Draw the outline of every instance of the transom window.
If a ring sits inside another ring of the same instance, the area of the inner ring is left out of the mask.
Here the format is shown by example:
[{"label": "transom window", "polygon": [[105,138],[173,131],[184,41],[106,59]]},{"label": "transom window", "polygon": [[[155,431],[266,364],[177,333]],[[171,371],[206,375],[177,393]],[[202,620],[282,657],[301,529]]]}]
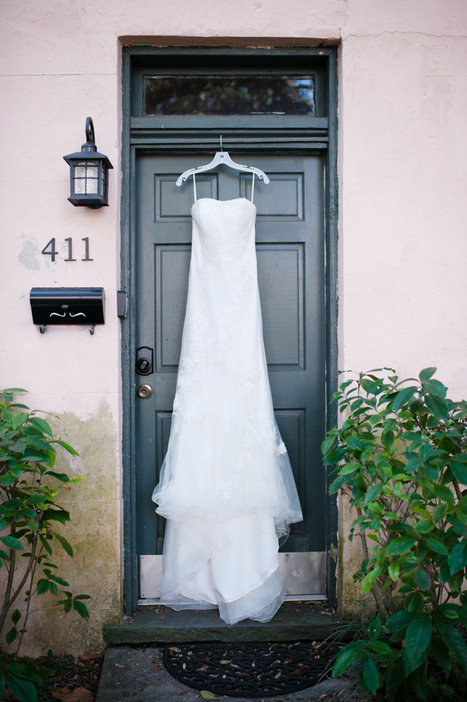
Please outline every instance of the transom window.
[{"label": "transom window", "polygon": [[180,115],[279,115],[314,116],[316,111],[315,100],[315,75],[309,75],[221,75],[164,75],[145,75],[144,80],[144,115],[149,116]]}]

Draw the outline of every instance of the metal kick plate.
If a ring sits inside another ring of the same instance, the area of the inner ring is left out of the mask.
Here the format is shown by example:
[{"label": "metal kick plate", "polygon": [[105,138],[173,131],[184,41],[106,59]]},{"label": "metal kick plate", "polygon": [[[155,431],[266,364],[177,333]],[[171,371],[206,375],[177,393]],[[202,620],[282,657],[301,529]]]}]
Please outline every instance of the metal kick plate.
[{"label": "metal kick plate", "polygon": [[[286,591],[287,599],[325,599],[326,587],[326,552],[303,552],[301,553],[280,553],[280,568],[286,583]],[[146,600],[151,600],[151,604],[161,596],[158,590],[162,571],[162,555],[141,555],[140,560],[140,599],[139,604],[144,604]]]}]

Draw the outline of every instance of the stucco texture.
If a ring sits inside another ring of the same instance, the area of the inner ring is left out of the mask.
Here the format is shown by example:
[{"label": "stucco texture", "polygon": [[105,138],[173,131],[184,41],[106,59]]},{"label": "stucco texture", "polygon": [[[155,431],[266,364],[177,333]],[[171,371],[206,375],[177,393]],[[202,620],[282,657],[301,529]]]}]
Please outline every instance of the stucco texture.
[{"label": "stucco texture", "polygon": [[[112,0],[72,2],[68,0],[0,0],[0,76],[2,152],[0,163],[0,263],[2,287],[0,350],[0,386],[21,386],[30,390],[29,404],[62,415],[56,431],[80,451],[81,458],[70,467],[86,477],[68,497],[73,522],[66,531],[77,550],[73,561],[63,556],[73,591],[92,594],[90,623],[37,613],[31,625],[31,649],[78,652],[102,647],[101,623],[120,616],[122,608],[121,407],[120,324],[115,313],[120,274],[121,47],[132,44],[265,46],[339,44],[339,368],[361,370],[390,364],[402,375],[411,375],[423,367],[435,365],[453,397],[467,397],[466,241],[467,95],[467,4],[462,0],[247,0],[225,3],[214,0]],[[105,323],[92,337],[86,328],[51,328],[41,336],[32,324],[28,298],[31,286],[103,286],[106,292]],[[68,204],[68,169],[61,156],[79,148],[84,139],[85,116],[93,115],[98,149],[111,159],[109,206],[96,211]],[[345,608],[355,594],[347,577],[353,557],[343,537],[350,518],[341,508],[341,538],[344,569],[340,568],[340,599]],[[81,252],[82,238],[89,237],[91,261],[65,262],[66,238],[72,236],[74,252]],[[41,251],[53,236],[60,254],[54,263]]]}]

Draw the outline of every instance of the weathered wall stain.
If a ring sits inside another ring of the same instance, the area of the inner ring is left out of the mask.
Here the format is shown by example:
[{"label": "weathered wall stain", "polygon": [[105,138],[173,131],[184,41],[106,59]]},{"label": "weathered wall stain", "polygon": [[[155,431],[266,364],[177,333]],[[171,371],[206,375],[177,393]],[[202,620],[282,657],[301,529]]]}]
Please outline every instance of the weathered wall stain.
[{"label": "weathered wall stain", "polygon": [[102,401],[96,414],[84,421],[71,412],[66,412],[57,418],[48,418],[55,436],[67,442],[79,451],[80,457],[72,457],[58,448],[56,470],[66,472],[71,476],[85,476],[83,481],[63,491],[59,504],[70,511],[72,521],[60,527],[60,531],[74,547],[74,558],[70,557],[57,545],[55,562],[59,565],[60,575],[68,581],[73,594],[89,594],[93,599],[86,601],[90,614],[90,620],[82,620],[77,613],[65,614],[53,605],[54,598],[37,598],[34,608],[41,607],[31,615],[23,651],[24,655],[39,655],[51,648],[56,655],[65,652],[77,655],[85,651],[100,652],[104,647],[102,628],[104,623],[118,619],[122,612],[119,475],[118,458],[118,439],[114,419],[106,402]]},{"label": "weathered wall stain", "polygon": [[26,239],[23,243],[21,251],[17,257],[18,261],[22,264],[29,270],[40,270],[40,266],[38,258],[39,250],[38,246],[34,239]]}]

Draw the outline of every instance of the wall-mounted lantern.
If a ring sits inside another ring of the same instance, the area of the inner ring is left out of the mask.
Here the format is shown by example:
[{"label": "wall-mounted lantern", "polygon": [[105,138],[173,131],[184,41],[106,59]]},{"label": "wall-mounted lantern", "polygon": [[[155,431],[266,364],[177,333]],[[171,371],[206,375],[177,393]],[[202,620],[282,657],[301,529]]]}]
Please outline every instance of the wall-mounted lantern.
[{"label": "wall-mounted lantern", "polygon": [[98,152],[96,146],[93,122],[91,117],[87,117],[85,129],[86,137],[86,143],[82,145],[81,151],[70,154],[63,157],[70,166],[70,195],[68,199],[74,206],[86,206],[92,208],[97,208],[108,205],[108,170],[113,168],[109,159],[103,154]]}]

